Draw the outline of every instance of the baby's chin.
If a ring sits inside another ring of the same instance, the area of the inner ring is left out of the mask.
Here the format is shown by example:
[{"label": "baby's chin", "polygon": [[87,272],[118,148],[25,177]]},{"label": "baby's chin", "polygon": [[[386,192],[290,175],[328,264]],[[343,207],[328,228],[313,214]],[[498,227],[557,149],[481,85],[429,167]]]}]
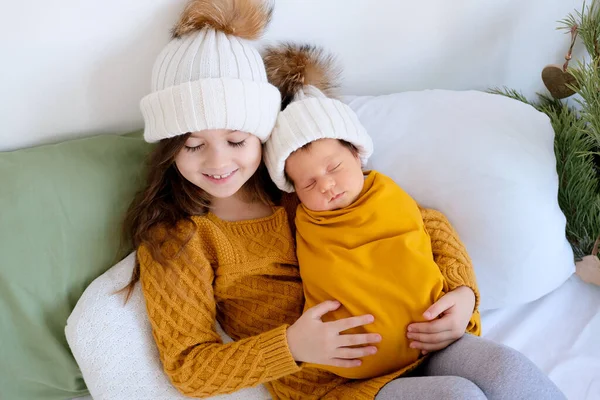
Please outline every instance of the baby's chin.
[{"label": "baby's chin", "polygon": [[317,205],[315,204],[311,204],[303,203],[304,207],[312,211],[317,212],[322,212],[333,211],[341,209],[345,207],[345,205],[328,204],[324,204],[322,203]]}]

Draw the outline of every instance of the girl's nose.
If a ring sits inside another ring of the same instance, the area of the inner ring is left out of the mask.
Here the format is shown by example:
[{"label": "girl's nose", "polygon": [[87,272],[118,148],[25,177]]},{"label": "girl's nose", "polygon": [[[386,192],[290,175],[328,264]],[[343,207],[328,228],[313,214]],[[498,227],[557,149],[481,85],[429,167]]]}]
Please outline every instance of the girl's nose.
[{"label": "girl's nose", "polygon": [[228,165],[229,161],[227,158],[227,151],[213,146],[213,147],[209,148],[205,153],[205,159],[204,166],[212,170],[219,170],[224,167]]}]

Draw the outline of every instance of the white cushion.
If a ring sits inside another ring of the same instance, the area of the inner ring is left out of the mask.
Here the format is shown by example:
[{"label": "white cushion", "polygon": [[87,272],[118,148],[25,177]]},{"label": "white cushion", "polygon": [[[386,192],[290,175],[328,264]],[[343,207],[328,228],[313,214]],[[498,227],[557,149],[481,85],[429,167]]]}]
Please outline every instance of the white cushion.
[{"label": "white cushion", "polygon": [[481,294],[481,309],[490,309],[530,302],[552,291],[565,282],[574,270],[573,253],[565,237],[565,218],[557,203],[558,180],[553,146],[554,134],[548,117],[525,104],[502,96],[473,91],[460,92],[431,90],[374,97],[369,96],[346,98],[373,139],[375,151],[368,166],[390,176],[423,206],[437,209],[444,212],[458,232],[472,258]]},{"label": "white cushion", "polygon": [[[114,400],[189,399],[178,392],[172,385],[163,371],[152,333],[139,283],[137,284],[129,301],[124,305],[124,295],[116,292],[128,284],[134,265],[134,252],[91,283],[82,295],[68,320],[65,330],[67,341],[80,368],[93,400],[109,399]],[[270,398],[268,390],[263,386],[241,390],[233,394],[212,397],[221,400],[261,400]],[[217,330],[225,342],[232,341],[217,324]]]}]

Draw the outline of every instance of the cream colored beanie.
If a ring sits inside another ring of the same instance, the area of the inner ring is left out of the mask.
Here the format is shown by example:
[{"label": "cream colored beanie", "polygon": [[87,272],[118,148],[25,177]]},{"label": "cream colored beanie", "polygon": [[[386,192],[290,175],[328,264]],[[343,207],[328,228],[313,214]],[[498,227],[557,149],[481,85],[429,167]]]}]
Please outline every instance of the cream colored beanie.
[{"label": "cream colored beanie", "polygon": [[190,132],[212,129],[227,129],[244,131],[255,135],[264,143],[273,129],[280,106],[280,91],[268,82],[262,58],[250,41],[258,39],[269,22],[272,11],[271,6],[262,0],[192,0],[187,6],[173,32],[173,38],[156,59],[152,74],[152,92],[141,100],[140,106],[145,122],[144,139],[150,143]]},{"label": "cream colored beanie", "polygon": [[294,192],[293,186],[285,177],[285,162],[292,153],[307,144],[316,140],[327,138],[345,140],[357,147],[361,161],[365,165],[373,150],[373,142],[356,115],[350,107],[338,100],[327,96],[333,88],[337,72],[333,64],[333,58],[323,53],[321,49],[305,45],[287,43],[282,45],[268,48],[265,53],[264,58],[269,80],[282,91],[284,109],[280,112],[271,136],[265,145],[264,160],[272,180],[283,191]]}]

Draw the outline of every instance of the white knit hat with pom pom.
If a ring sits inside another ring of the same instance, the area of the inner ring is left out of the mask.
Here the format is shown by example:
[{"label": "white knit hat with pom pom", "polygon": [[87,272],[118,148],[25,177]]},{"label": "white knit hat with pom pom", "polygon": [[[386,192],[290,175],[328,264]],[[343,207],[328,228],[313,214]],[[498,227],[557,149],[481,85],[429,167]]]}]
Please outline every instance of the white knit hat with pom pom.
[{"label": "white knit hat with pom pom", "polygon": [[344,140],[357,147],[361,161],[364,166],[374,150],[372,140],[354,112],[349,106],[336,99],[329,97],[336,85],[335,81],[338,73],[332,56],[325,54],[323,50],[309,45],[302,45],[291,43],[284,44],[267,48],[263,57],[266,65],[269,81],[280,89],[283,100],[283,109],[277,118],[274,130],[265,145],[264,160],[272,180],[282,191],[294,192],[293,186],[285,177],[285,162],[292,153],[307,144],[316,140],[327,138]]},{"label": "white knit hat with pom pom", "polygon": [[271,3],[266,3],[262,0],[192,0],[187,6],[173,31],[173,38],[156,59],[152,74],[152,92],[141,100],[140,106],[145,122],[144,139],[150,143],[187,133],[209,129],[227,129],[244,131],[255,135],[264,143],[273,129],[280,106],[280,92],[268,82],[262,58],[250,41],[258,39],[268,24],[272,13]]}]

